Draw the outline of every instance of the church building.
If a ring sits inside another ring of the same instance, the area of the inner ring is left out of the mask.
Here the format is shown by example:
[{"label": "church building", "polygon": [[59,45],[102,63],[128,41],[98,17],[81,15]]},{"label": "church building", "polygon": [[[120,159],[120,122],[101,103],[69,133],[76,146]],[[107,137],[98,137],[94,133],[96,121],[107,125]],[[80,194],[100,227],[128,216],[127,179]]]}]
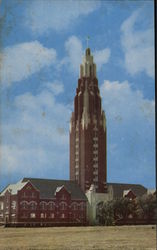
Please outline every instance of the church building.
[{"label": "church building", "polygon": [[107,123],[105,113],[102,108],[101,99],[96,71],[96,67],[89,47],[87,48],[80,68],[80,74],[74,100],[74,110],[71,117],[69,137],[70,141],[70,180],[60,180],[29,178],[24,178],[20,181],[14,184],[9,184],[0,194],[0,224],[12,225],[33,226],[76,225],[80,225],[97,224],[96,210],[100,202],[107,201],[117,198],[125,197],[134,198],[147,193],[147,189],[141,185],[112,183],[107,183]]}]

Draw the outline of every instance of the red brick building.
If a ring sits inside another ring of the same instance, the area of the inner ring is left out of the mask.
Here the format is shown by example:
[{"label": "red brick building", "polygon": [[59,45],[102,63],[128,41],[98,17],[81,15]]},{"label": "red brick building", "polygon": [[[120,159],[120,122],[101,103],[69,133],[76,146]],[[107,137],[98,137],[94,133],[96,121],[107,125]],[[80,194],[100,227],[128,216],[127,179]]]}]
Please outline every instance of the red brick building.
[{"label": "red brick building", "polygon": [[106,120],[104,111],[102,110],[100,93],[98,85],[98,81],[96,75],[96,65],[93,61],[93,56],[92,56],[89,48],[87,48],[85,54],[82,64],[80,66],[80,77],[78,80],[78,86],[76,90],[76,95],[74,101],[74,111],[72,114],[70,126],[70,180],[76,180],[84,192],[89,189],[93,183],[98,193],[102,193],[106,192],[107,166],[107,160],[106,153],[107,149],[106,138]]},{"label": "red brick building", "polygon": [[44,179],[28,178],[24,178],[24,179],[15,184],[11,184],[6,187],[0,194],[0,223],[4,223],[8,225],[29,226],[41,226],[64,225],[86,225],[87,221],[87,215],[86,207],[87,199],[85,195],[74,181],[52,180]]},{"label": "red brick building", "polygon": [[[82,64],[80,66],[80,77],[78,80],[78,86],[76,90],[76,95],[74,101],[74,111],[72,114],[70,125],[70,181],[29,178],[25,178],[17,183],[8,185],[0,194],[0,223],[15,225],[32,226],[73,225],[85,225],[88,223],[87,218],[89,219],[89,223],[94,224],[96,220],[96,211],[97,205],[101,202],[119,198],[125,195],[133,199],[136,196],[140,196],[147,192],[146,188],[140,185],[123,184],[113,183],[107,183],[107,133],[105,113],[102,109],[100,93],[98,85],[98,81],[96,75],[96,66],[94,62],[89,48],[87,48],[85,54]],[[87,200],[88,202],[88,216],[87,213]],[[130,192],[125,193],[126,190]]]}]

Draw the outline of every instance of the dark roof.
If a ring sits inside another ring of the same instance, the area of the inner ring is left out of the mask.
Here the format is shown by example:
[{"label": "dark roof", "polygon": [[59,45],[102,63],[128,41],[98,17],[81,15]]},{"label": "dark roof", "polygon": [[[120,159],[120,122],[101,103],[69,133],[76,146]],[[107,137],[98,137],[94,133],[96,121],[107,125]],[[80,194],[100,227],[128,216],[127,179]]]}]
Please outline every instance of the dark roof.
[{"label": "dark roof", "polygon": [[107,183],[107,186],[110,186],[111,185],[113,189],[113,196],[114,198],[118,198],[123,197],[123,191],[126,190],[132,190],[133,192],[137,197],[142,196],[142,195],[147,193],[147,188],[146,188],[143,186],[139,184],[131,184],[115,183]]},{"label": "dark roof", "polygon": [[29,180],[40,192],[40,197],[43,198],[54,198],[56,189],[61,186],[65,186],[66,190],[71,193],[71,197],[72,199],[76,199],[87,200],[86,196],[85,195],[78,185],[75,181],[63,180],[44,179],[34,178],[23,178],[22,182],[26,182]]}]

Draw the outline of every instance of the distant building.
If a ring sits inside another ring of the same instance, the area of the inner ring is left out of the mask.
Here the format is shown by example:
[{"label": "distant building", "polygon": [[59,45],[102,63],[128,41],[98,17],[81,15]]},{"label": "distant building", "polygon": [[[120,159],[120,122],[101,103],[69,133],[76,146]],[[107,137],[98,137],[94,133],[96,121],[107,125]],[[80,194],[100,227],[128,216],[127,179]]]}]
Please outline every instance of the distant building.
[{"label": "distant building", "polygon": [[112,189],[112,193],[113,199],[116,199],[124,197],[126,194],[127,196],[130,190],[136,197],[139,197],[147,193],[147,189],[142,185],[138,184],[132,184],[116,183],[108,183],[107,185],[108,189]]},{"label": "distant building", "polygon": [[115,199],[119,199],[125,197],[130,198],[128,199],[133,199],[137,197],[141,197],[142,195],[147,194],[147,190],[144,186],[137,184],[131,184],[113,183],[107,183],[107,193],[97,193],[93,184],[90,188],[86,193],[86,195],[88,199],[88,219],[90,224],[95,224],[98,222],[97,219],[97,209],[99,205],[103,202],[111,201],[111,200]]},{"label": "distant building", "polygon": [[97,193],[103,193],[107,191],[106,180],[107,182],[107,142],[106,144],[107,137],[106,120],[104,111],[102,109],[100,93],[96,73],[96,65],[93,60],[93,56],[91,55],[90,48],[87,48],[83,60],[82,64],[80,66],[80,77],[78,80],[78,86],[76,90],[76,95],[74,101],[74,112],[72,113],[70,125],[70,179],[76,181],[80,186],[84,192],[88,190],[93,183]]},{"label": "distant building", "polygon": [[24,178],[24,179],[15,184],[11,184],[2,191],[0,195],[0,223],[23,226],[38,226],[69,225],[84,225],[88,222],[86,220],[87,218],[86,212],[87,203],[87,199],[85,195],[79,187],[74,181],[52,180],[44,179],[28,178]]}]

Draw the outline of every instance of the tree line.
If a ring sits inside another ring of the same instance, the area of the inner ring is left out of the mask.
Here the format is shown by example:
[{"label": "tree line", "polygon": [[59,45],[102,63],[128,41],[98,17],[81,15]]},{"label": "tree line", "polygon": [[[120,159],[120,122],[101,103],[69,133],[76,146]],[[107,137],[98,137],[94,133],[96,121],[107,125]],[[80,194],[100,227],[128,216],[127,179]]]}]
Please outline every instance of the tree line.
[{"label": "tree line", "polygon": [[107,202],[100,202],[97,207],[97,219],[100,225],[115,225],[136,224],[155,224],[157,221],[157,204],[156,195],[152,194],[148,194],[150,195],[144,195],[140,197],[136,197],[135,199],[130,199],[126,197],[121,198],[112,200]]}]

